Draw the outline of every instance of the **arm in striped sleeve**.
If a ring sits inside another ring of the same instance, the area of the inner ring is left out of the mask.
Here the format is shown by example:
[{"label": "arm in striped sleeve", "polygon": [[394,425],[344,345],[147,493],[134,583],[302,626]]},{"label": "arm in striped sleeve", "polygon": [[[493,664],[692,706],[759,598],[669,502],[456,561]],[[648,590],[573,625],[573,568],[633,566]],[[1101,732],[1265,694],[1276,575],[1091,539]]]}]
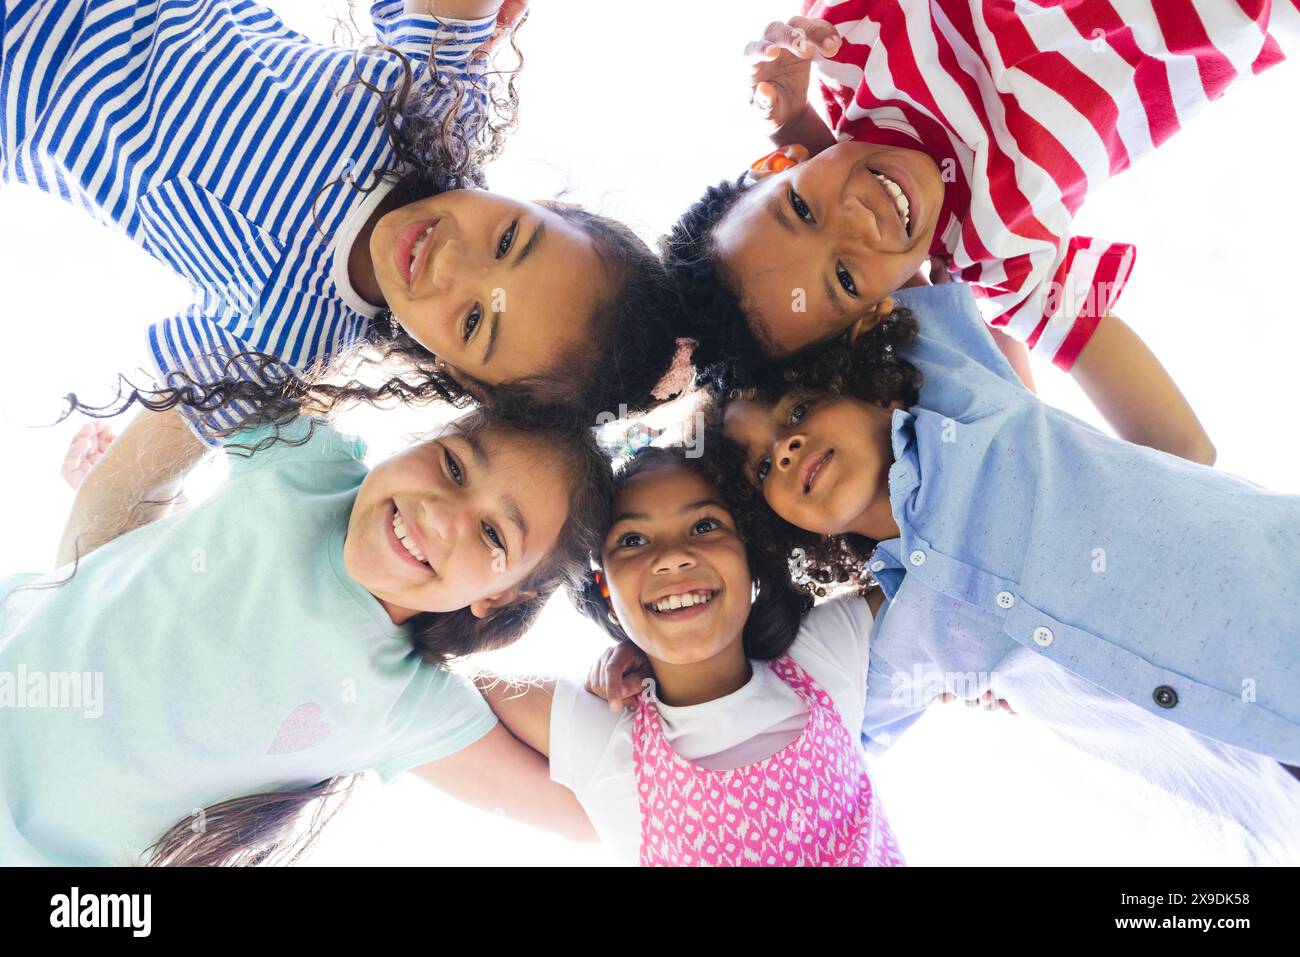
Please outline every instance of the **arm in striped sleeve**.
[{"label": "arm in striped sleeve", "polygon": [[1217,453],[1198,417],[1174,381],[1145,343],[1111,311],[1132,269],[1133,247],[1073,236],[1056,265],[1051,282],[1032,285],[1035,264],[1031,253],[998,264],[984,263],[963,270],[996,304],[1011,306],[989,321],[994,328],[1016,338],[1023,337],[1033,353],[1050,358],[1056,365],[1070,372],[1105,420],[1120,438],[1207,465],[1213,464]]}]

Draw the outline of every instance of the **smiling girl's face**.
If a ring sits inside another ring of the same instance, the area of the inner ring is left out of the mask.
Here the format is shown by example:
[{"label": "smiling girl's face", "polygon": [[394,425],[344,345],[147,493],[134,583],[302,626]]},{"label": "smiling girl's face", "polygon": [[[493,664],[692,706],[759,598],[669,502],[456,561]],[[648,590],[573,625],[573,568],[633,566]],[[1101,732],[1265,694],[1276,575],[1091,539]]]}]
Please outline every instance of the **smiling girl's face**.
[{"label": "smiling girl's face", "polygon": [[613,521],[602,546],[601,557],[610,592],[610,603],[624,632],[651,660],[674,665],[689,665],[713,660],[740,643],[751,604],[751,576],[744,546],[718,489],[689,467],[678,463],[667,463],[645,469],[628,480],[616,502]]},{"label": "smiling girl's face", "polygon": [[743,293],[745,310],[754,333],[772,355],[785,355],[837,336],[860,320],[874,321],[882,302],[911,278],[928,255],[943,202],[944,187],[938,168],[926,154],[917,151],[849,141],[834,146],[811,158],[802,146],[785,147],[784,156],[794,164],[786,170],[763,169],[752,172],[757,180],[714,229],[713,242],[723,268]]},{"label": "smiling girl's face", "polygon": [[480,619],[498,608],[528,598],[517,587],[553,549],[568,515],[567,472],[556,450],[530,433],[493,427],[470,435],[450,430],[380,462],[365,478],[351,512],[343,553],[346,572],[379,600],[396,624],[420,612],[448,612],[467,607]]},{"label": "smiling girl's face", "polygon": [[897,534],[889,509],[888,474],[893,461],[891,442],[892,408],[902,408],[899,402],[887,409],[851,397],[821,398],[789,393],[772,405],[744,399],[729,402],[724,413],[724,433],[743,453],[745,474],[776,514],[797,527],[819,534],[838,534],[853,531],[879,541]]},{"label": "smiling girl's face", "polygon": [[551,371],[584,343],[591,314],[609,290],[608,271],[587,233],[548,207],[473,189],[446,192],[393,210],[380,218],[370,237],[371,261],[386,303],[400,324],[419,344],[445,361],[451,374],[465,385],[465,375],[492,386]]}]

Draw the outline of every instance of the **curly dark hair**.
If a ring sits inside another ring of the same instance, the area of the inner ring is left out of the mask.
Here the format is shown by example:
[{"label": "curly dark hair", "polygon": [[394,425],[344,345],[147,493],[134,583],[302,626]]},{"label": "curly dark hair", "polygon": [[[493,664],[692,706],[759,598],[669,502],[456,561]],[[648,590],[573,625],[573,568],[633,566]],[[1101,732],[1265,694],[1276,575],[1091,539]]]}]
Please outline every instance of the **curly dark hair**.
[{"label": "curly dark hair", "polygon": [[865,592],[875,583],[864,566],[877,543],[855,533],[824,537],[800,528],[773,513],[744,470],[745,453],[716,427],[727,402],[740,398],[771,406],[792,393],[801,398],[828,398],[849,397],[885,407],[896,401],[908,406],[916,404],[922,382],[921,373],[904,357],[904,349],[916,335],[917,325],[909,310],[899,307],[853,346],[844,337],[814,348],[783,364],[763,367],[750,387],[714,394],[711,431],[719,449],[717,483],[729,502],[751,515],[761,547],[786,563],[795,585],[818,599],[845,591]]},{"label": "curly dark hair", "polygon": [[[397,163],[377,170],[373,181],[364,187],[349,180],[353,189],[364,194],[373,191],[382,182],[391,182],[402,205],[442,192],[470,188],[485,188],[484,167],[499,156],[510,133],[518,127],[518,77],[525,62],[516,39],[528,16],[526,11],[509,35],[513,63],[508,69],[492,68],[472,75],[469,81],[439,68],[435,59],[441,42],[431,41],[426,61],[415,64],[397,48],[376,42],[363,43],[368,33],[358,25],[354,0],[348,0],[347,20],[335,16],[334,44],[355,47],[352,75],[339,92],[360,88],[372,93],[378,104],[372,123],[384,129]],[[360,67],[361,54],[392,56],[402,67],[402,75],[394,89],[384,89],[367,80]],[[472,125],[467,125],[461,111],[473,98],[484,102],[484,111],[472,114]],[[438,106],[449,92],[451,105],[445,109]]]},{"label": "curly dark hair", "polygon": [[713,245],[713,231],[746,192],[747,177],[743,175],[734,181],[726,180],[706,189],[704,196],[686,210],[660,242],[660,252],[677,289],[683,311],[679,334],[697,340],[692,356],[697,384],[725,389],[739,387],[752,380],[754,370],[768,362],[768,350],[751,329],[736,284],[724,274]]},{"label": "curly dark hair", "polygon": [[[802,617],[812,604],[808,597],[793,587],[782,561],[767,550],[757,546],[751,521],[755,514],[734,507],[724,493],[724,498],[737,524],[737,531],[745,547],[751,577],[756,587],[756,594],[744,627],[742,639],[746,655],[753,660],[771,660],[785,652],[795,639]],[[631,479],[650,469],[671,465],[691,469],[711,483],[716,470],[709,464],[707,454],[699,458],[688,457],[684,447],[645,446],[621,463],[615,474],[611,509],[603,529],[608,529],[618,497]],[[631,640],[621,627],[609,619],[609,606],[594,576],[600,561],[600,545],[592,551],[590,566],[576,586],[568,589],[570,599],[576,608],[599,626],[614,641]],[[706,435],[703,448],[712,446]]]},{"label": "curly dark hair", "polygon": [[721,264],[713,241],[716,228],[753,184],[746,174],[734,180],[726,180],[707,188],[703,196],[685,211],[667,235],[660,239],[660,251],[681,299],[683,312],[678,334],[696,339],[699,344],[691,357],[696,369],[696,384],[724,392],[749,386],[771,366],[782,368],[821,348],[825,343],[814,344],[794,355],[781,357],[760,326],[754,323],[746,310],[740,283]]}]

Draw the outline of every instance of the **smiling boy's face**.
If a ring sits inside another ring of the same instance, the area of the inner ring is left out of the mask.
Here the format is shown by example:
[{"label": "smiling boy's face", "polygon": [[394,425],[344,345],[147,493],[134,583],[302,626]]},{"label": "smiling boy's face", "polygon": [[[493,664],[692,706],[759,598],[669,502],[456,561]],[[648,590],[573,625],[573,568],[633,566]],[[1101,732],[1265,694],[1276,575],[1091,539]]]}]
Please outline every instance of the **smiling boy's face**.
[{"label": "smiling boy's face", "polygon": [[602,564],[609,584],[611,605],[625,633],[653,660],[676,665],[694,664],[714,659],[740,641],[751,605],[751,581],[745,547],[717,488],[692,469],[677,463],[650,467],[630,479],[617,499],[613,521],[602,547]]},{"label": "smiling boy's face", "polygon": [[391,211],[380,219],[371,234],[370,250],[376,278],[389,308],[411,338],[446,362],[452,375],[464,384],[463,373],[491,386],[550,371],[584,343],[590,318],[602,296],[608,295],[608,272],[590,237],[579,227],[544,204],[523,202],[480,190],[459,190],[442,193]]},{"label": "smiling boy's face", "polygon": [[724,414],[724,434],[743,451],[745,475],[777,515],[799,528],[819,534],[831,535],[854,531],[880,541],[898,533],[889,526],[888,472],[893,460],[890,437],[892,410],[852,398],[812,398],[789,394],[773,405],[742,399],[729,402]]},{"label": "smiling boy's face", "polygon": [[753,331],[768,353],[781,356],[837,336],[860,320],[872,324],[889,311],[884,301],[914,275],[929,254],[945,192],[938,168],[926,153],[850,141],[838,144],[811,158],[802,146],[786,147],[784,155],[797,162],[790,169],[754,171],[757,180],[714,229],[713,242],[724,272],[738,288]]},{"label": "smiling boy's face", "polygon": [[365,478],[351,512],[344,547],[344,565],[349,575],[379,600],[394,622],[399,623],[419,612],[448,612],[468,607],[478,618],[527,597],[517,587],[551,551],[568,516],[567,476],[556,451],[543,440],[523,432],[493,428],[474,436],[450,430],[380,462]]}]

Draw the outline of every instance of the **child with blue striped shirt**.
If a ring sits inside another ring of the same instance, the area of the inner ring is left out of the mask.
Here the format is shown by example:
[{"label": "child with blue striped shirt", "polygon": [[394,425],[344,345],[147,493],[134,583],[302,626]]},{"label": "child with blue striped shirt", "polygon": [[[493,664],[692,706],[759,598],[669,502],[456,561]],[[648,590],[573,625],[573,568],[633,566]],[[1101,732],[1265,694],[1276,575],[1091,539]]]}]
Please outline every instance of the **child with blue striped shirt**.
[{"label": "child with blue striped shirt", "polygon": [[[674,340],[664,330],[675,302],[653,251],[623,225],[570,205],[518,201],[483,190],[483,165],[497,154],[516,114],[515,83],[491,84],[487,57],[474,55],[492,37],[501,0],[376,0],[369,9],[379,43],[362,49],[319,44],[287,28],[274,13],[251,0],[3,0],[0,81],[0,178],[57,194],[132,239],[192,284],[195,299],[185,311],[149,326],[147,348],[162,381],[210,382],[247,369],[225,366],[229,357],[247,352],[271,354],[292,374],[307,375],[362,344],[403,370],[402,387],[352,389],[355,398],[441,399],[455,402],[520,396],[597,409],[644,401],[670,362]],[[214,425],[231,427],[258,408],[250,397],[209,411]],[[182,443],[186,432],[172,426],[165,434]]]}]

